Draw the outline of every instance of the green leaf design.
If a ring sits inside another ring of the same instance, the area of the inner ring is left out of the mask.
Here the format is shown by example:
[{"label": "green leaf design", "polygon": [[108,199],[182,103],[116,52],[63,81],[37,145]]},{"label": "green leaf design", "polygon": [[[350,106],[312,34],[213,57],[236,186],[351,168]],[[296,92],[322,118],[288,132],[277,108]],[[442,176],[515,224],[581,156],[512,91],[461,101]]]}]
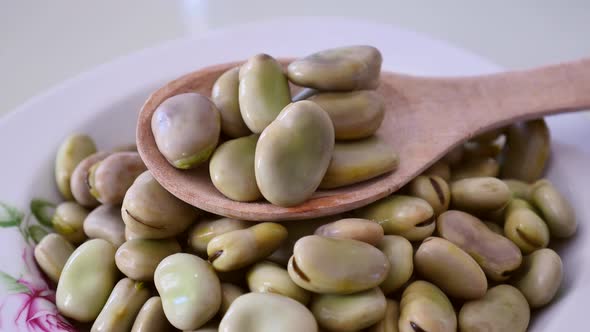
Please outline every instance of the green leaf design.
[{"label": "green leaf design", "polygon": [[4,272],[0,271],[0,285],[4,286],[5,289],[10,293],[28,293],[30,292],[28,288],[22,284],[18,283],[17,279],[11,276]]},{"label": "green leaf design", "polygon": [[4,203],[0,202],[0,227],[12,227],[19,226],[23,219],[23,214],[19,210]]},{"label": "green leaf design", "polygon": [[33,214],[38,221],[43,225],[48,227],[52,227],[52,223],[51,220],[55,211],[56,205],[52,203],[45,200],[39,199],[33,199],[30,204],[30,209]]},{"label": "green leaf design", "polygon": [[41,226],[37,225],[32,225],[28,227],[28,233],[32,238],[35,243],[39,243],[43,238],[44,237],[50,233]]}]

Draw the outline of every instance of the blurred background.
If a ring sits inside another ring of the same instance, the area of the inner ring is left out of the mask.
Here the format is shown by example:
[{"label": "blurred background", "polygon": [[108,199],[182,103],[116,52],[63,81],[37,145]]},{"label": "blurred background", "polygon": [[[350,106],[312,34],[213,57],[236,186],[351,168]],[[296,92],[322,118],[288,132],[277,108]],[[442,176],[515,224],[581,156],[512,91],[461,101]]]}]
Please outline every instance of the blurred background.
[{"label": "blurred background", "polygon": [[283,16],[305,15],[318,16],[342,16],[390,24],[409,29],[443,40],[481,55],[507,68],[521,68],[582,57],[590,55],[590,43],[587,38],[590,27],[590,1],[586,0],[506,0],[484,1],[458,0],[416,0],[412,1],[390,0],[305,0],[293,1],[271,0],[116,0],[87,1],[67,0],[37,1],[33,0],[8,0],[0,2],[0,115],[5,114],[28,99],[68,78],[118,57],[171,39],[200,35],[217,28]]}]

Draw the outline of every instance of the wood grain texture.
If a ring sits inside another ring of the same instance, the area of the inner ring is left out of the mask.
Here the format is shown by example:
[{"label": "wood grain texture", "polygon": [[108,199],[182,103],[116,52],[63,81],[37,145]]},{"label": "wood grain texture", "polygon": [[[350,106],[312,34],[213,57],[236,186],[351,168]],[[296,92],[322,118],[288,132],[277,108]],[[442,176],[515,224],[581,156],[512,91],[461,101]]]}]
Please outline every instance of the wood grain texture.
[{"label": "wood grain texture", "polygon": [[[226,70],[241,63],[229,63],[212,66],[186,75],[167,84],[152,94],[143,106],[138,119],[136,136],[138,150],[147,167],[162,186],[185,202],[212,213],[240,219],[261,221],[306,219],[335,214],[364,206],[395,191],[419,174],[455,146],[482,132],[514,122],[564,112],[581,110],[590,108],[590,59],[528,70],[508,72],[476,77],[450,78],[427,78],[383,72],[378,90],[386,99],[386,111],[383,123],[377,134],[387,141],[400,158],[399,168],[395,172],[358,184],[334,190],[319,191],[308,201],[296,207],[284,208],[266,202],[246,203],[232,201],[221,194],[210,181],[207,164],[192,171],[183,171],[173,168],[158,151],[151,129],[151,117],[155,110],[166,99],[179,93],[196,92],[209,96],[214,81]],[[290,59],[280,59],[283,65],[289,64]]]}]

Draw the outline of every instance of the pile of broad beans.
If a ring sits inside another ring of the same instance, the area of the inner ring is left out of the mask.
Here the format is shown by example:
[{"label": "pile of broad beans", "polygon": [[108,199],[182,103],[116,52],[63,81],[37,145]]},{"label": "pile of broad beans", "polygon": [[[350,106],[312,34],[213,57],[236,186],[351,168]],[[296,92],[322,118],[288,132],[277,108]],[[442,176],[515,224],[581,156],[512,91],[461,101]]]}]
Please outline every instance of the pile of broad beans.
[{"label": "pile of broad beans", "polygon": [[[89,136],[73,135],[64,140],[56,156],[56,181],[65,201],[56,207],[52,221],[55,232],[43,237],[35,249],[37,264],[57,286],[56,301],[61,314],[96,331],[285,331],[397,331],[406,332],[487,331],[526,332],[533,309],[548,305],[558,294],[563,277],[562,261],[556,252],[548,248],[552,240],[570,238],[578,229],[572,208],[552,182],[541,178],[550,154],[550,134],[543,119],[508,126],[479,136],[459,146],[396,193],[355,211],[327,218],[302,221],[256,223],[212,215],[184,203],[166,191],[148,172],[136,151],[99,151]],[[231,155],[253,144],[249,135]],[[227,125],[227,131],[247,128]]]}]

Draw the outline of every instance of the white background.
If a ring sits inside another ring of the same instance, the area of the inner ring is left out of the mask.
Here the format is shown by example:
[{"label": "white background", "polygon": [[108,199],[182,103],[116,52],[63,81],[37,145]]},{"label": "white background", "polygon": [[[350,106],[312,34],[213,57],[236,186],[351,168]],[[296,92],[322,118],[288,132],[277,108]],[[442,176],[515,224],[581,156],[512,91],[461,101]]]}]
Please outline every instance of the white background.
[{"label": "white background", "polygon": [[508,68],[521,68],[590,55],[590,0],[518,0],[475,1],[471,0],[417,0],[411,1],[389,0],[304,0],[296,1],[264,0],[119,0],[84,1],[80,0],[3,0],[0,4],[0,115],[6,113],[31,97],[68,78],[125,54],[158,44],[163,41],[190,35],[199,35],[216,28],[288,15],[328,15],[352,17],[396,25],[430,35],[470,50]]}]

